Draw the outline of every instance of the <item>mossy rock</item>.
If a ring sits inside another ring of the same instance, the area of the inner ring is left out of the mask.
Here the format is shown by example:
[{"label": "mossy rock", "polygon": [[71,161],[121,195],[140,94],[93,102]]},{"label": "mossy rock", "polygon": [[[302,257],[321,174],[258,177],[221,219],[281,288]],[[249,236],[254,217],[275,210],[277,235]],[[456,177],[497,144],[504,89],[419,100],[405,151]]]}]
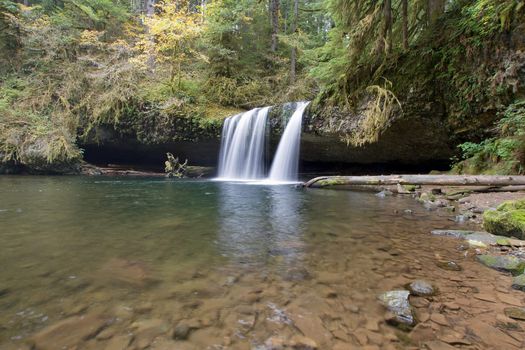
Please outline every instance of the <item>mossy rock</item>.
[{"label": "mossy rock", "polygon": [[514,256],[503,256],[491,255],[485,254],[487,255],[478,255],[477,260],[486,266],[497,270],[505,272],[509,272],[515,276],[522,274],[525,268],[525,260],[518,258]]},{"label": "mossy rock", "polygon": [[512,201],[506,201],[499,205],[497,208],[498,211],[507,211],[525,209],[525,198],[520,200]]},{"label": "mossy rock", "polygon": [[525,239],[525,209],[518,209],[506,211],[502,211],[498,210],[491,210],[485,211],[483,218],[484,222],[483,223],[484,228],[489,232],[493,234],[510,237],[516,237],[520,239]]},{"label": "mossy rock", "polygon": [[409,192],[415,192],[418,187],[417,185],[401,185],[403,189]]},{"label": "mossy rock", "polygon": [[525,291],[525,274],[523,274],[513,278],[512,287],[514,289],[518,290]]}]

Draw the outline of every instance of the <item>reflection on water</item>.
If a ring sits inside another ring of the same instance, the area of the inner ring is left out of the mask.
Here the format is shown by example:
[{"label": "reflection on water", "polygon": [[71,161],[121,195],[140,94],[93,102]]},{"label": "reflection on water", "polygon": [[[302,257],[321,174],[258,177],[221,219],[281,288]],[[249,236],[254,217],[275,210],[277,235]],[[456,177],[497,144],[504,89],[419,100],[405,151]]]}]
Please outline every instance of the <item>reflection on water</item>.
[{"label": "reflection on water", "polygon": [[284,255],[286,263],[290,263],[300,253],[301,241],[306,220],[302,216],[304,193],[290,186],[283,185],[264,187],[257,185],[229,183],[218,183],[219,191],[219,221],[218,240],[223,254],[244,263],[268,264],[274,255]]},{"label": "reflection on water", "polygon": [[[455,250],[452,243],[428,235],[429,229],[451,227],[448,218],[427,212],[410,198],[379,198],[371,194],[321,190],[302,190],[286,185],[278,186],[156,179],[60,177],[0,177],[0,346],[16,346],[32,339],[33,335],[47,329],[61,320],[71,321],[74,315],[109,317],[113,323],[105,326],[111,334],[96,338],[74,337],[51,339],[62,347],[101,349],[120,336],[133,334],[132,347],[153,342],[137,329],[137,321],[163,325],[155,337],[170,344],[172,327],[180,322],[189,322],[192,333],[186,344],[188,349],[204,349],[211,345],[243,350],[262,343],[275,333],[288,337],[298,333],[296,314],[312,314],[312,329],[354,331],[382,317],[375,295],[381,290],[404,283],[399,276],[421,274],[415,266],[431,266],[436,254],[446,256]],[[328,349],[341,339],[323,337],[314,340]],[[350,313],[344,308],[351,303],[367,313]],[[355,339],[348,336],[344,341],[355,347]],[[409,217],[401,213],[409,208],[415,213]],[[394,334],[384,324],[381,333]]]}]

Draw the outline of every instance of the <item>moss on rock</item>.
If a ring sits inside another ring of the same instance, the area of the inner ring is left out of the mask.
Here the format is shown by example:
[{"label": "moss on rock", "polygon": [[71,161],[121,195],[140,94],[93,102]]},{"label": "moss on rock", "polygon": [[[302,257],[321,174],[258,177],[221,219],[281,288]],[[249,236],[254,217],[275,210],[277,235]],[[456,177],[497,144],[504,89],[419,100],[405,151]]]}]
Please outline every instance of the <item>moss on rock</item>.
[{"label": "moss on rock", "polygon": [[491,255],[485,254],[487,255],[478,255],[477,260],[486,266],[500,271],[509,272],[515,276],[523,273],[525,266],[525,260],[518,258],[514,256],[503,256]]},{"label": "moss on rock", "polygon": [[514,289],[525,291],[525,274],[523,274],[513,278],[512,287]]},{"label": "moss on rock", "polygon": [[[499,206],[497,210],[489,210],[484,213],[483,218],[484,222],[483,223],[485,229],[489,232],[495,234],[509,237],[512,236],[521,239],[525,239],[525,209],[521,209],[524,202],[524,200],[513,202],[506,202]],[[514,209],[519,207],[520,209]]]},{"label": "moss on rock", "polygon": [[520,200],[512,201],[506,201],[499,205],[497,208],[498,211],[507,211],[514,210],[525,209],[525,198]]}]

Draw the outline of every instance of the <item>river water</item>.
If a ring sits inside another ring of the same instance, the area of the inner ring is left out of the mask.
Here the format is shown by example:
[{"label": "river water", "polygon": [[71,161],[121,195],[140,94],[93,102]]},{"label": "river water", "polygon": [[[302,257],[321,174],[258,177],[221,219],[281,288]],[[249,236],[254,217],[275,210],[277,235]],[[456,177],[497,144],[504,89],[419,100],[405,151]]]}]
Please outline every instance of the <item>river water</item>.
[{"label": "river water", "polygon": [[[384,322],[384,310],[376,298],[380,292],[399,287],[416,278],[426,278],[439,285],[444,300],[455,299],[463,279],[478,284],[477,291],[509,282],[498,274],[474,263],[453,239],[431,236],[430,229],[457,227],[447,212],[429,212],[411,198],[401,197],[382,198],[369,193],[323,190],[302,190],[289,185],[275,186],[150,178],[70,177],[5,177],[0,178],[0,348],[14,349],[33,344],[38,348],[62,348],[97,349],[138,348],[169,349],[269,349],[269,343],[283,341],[302,334],[314,340],[321,349],[349,349],[353,346],[374,346],[387,349],[410,345],[410,335],[401,336]],[[436,259],[453,259],[468,268],[460,272],[444,271],[435,266]],[[464,314],[456,310],[457,325],[476,314],[472,309]],[[47,331],[57,324],[61,324],[60,332]],[[91,332],[81,333],[87,326],[98,328]],[[93,316],[95,326],[83,324]],[[437,338],[440,325],[429,339]]]}]

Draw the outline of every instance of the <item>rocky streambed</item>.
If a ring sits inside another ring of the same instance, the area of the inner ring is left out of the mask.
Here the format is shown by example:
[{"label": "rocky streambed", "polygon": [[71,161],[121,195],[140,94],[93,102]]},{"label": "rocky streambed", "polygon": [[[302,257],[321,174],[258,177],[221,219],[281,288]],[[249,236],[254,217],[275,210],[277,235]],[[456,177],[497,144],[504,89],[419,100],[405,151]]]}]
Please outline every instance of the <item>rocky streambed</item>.
[{"label": "rocky streambed", "polygon": [[407,196],[323,190],[303,191],[288,187],[269,187],[201,182],[171,182],[161,179],[84,178],[72,177],[65,182],[54,178],[13,178],[1,193],[5,201],[0,209],[0,222],[10,230],[0,236],[3,247],[0,296],[0,348],[5,349],[240,349],[252,350],[303,349],[521,349],[525,338],[521,311],[525,303],[525,292],[512,287],[517,272],[500,264],[491,269],[480,262],[484,255],[519,256],[518,240],[471,232],[481,230],[473,221],[456,221],[459,214],[444,206],[424,205]]}]

